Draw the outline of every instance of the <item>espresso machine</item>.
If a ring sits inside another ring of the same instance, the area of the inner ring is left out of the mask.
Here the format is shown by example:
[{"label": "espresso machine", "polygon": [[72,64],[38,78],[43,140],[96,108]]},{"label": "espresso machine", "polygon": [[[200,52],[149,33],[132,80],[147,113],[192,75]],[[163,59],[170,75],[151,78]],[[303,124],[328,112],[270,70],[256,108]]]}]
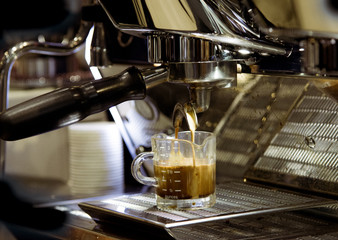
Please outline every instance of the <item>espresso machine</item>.
[{"label": "espresso machine", "polygon": [[[330,239],[337,237],[338,155],[338,80],[337,49],[338,31],[335,26],[338,19],[338,6],[334,1],[326,0],[271,1],[265,0],[205,0],[163,1],[149,0],[116,2],[107,0],[99,0],[89,4],[83,4],[81,25],[73,39],[65,44],[42,42],[22,42],[8,49],[1,62],[1,112],[0,116],[1,164],[3,170],[5,163],[5,141],[13,141],[67,126],[95,113],[108,110],[118,125],[126,145],[132,157],[149,147],[150,136],[158,131],[172,132],[172,117],[176,103],[190,103],[198,116],[199,129],[214,132],[217,138],[217,202],[214,208],[192,212],[163,212],[154,208],[154,200],[150,192],[99,201],[83,202],[78,205],[99,224],[139,224],[174,239],[303,239],[307,238]],[[94,80],[78,85],[59,89],[7,109],[7,105],[11,68],[18,58],[28,53],[61,56],[73,54],[81,48],[85,47],[85,57]],[[123,69],[115,67],[117,63],[123,64]]]}]

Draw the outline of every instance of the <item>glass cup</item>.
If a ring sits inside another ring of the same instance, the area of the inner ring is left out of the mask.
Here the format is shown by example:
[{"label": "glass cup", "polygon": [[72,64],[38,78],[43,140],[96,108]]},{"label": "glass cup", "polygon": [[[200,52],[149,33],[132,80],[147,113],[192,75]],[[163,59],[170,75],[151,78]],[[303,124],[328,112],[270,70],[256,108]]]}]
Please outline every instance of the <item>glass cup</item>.
[{"label": "glass cup", "polygon": [[[213,206],[216,200],[215,190],[216,182],[216,139],[213,133],[201,131],[196,131],[194,135],[194,143],[191,142],[191,131],[179,132],[177,140],[174,136],[168,136],[162,133],[154,135],[151,139],[152,147],[152,152],[145,152],[136,156],[132,163],[131,169],[133,177],[139,182],[145,185],[155,186],[156,190],[156,201],[158,209],[168,209],[187,210],[204,208]],[[142,162],[152,159],[154,168],[154,177],[144,176],[141,171]]]}]

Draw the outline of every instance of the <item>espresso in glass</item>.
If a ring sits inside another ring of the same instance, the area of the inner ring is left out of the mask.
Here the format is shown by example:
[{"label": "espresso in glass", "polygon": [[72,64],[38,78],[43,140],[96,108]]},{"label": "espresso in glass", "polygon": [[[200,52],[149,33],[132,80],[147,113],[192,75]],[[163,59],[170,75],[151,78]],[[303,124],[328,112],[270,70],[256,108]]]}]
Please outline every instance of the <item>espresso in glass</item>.
[{"label": "espresso in glass", "polygon": [[[216,139],[212,132],[195,131],[194,136],[194,142],[191,141],[192,136],[189,130],[184,132],[179,132],[177,136],[168,136],[164,134],[157,134],[152,137],[152,152],[140,153],[134,160],[132,164],[132,173],[135,179],[144,184],[156,187],[156,203],[158,208],[163,209],[173,209],[188,210],[209,207],[213,206],[216,200],[215,193],[216,171]],[[147,177],[143,175],[140,170],[142,163],[149,159],[153,160],[154,170],[154,177]]]}]

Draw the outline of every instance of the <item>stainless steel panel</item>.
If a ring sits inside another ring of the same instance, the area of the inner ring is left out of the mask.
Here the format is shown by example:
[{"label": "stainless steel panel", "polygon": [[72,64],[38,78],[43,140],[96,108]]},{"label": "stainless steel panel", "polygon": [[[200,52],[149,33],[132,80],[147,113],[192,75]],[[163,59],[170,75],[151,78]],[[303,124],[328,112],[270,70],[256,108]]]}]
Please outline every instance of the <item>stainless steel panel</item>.
[{"label": "stainless steel panel", "polygon": [[250,169],[246,175],[246,178],[271,182],[277,184],[286,185],[312,191],[322,192],[328,194],[337,195],[338,189],[338,154],[337,150],[338,142],[338,126],[337,122],[338,114],[338,104],[332,99],[317,92],[319,92],[314,86],[310,85],[309,88],[302,97],[297,105],[291,112],[286,122],[278,134],[272,139],[271,143],[257,161]]},{"label": "stainless steel panel", "polygon": [[[291,111],[298,101],[309,84],[307,80],[277,77],[268,77],[264,76],[255,78],[256,83],[252,85],[253,79],[247,88],[240,89],[241,93],[236,96],[227,112],[223,113],[223,119],[220,120],[214,132],[217,136],[217,172],[218,176],[242,177],[249,168],[269,145],[271,141],[286,121]],[[219,105],[223,102],[223,98],[227,98],[225,93],[217,105]],[[219,106],[215,105],[216,109]]]}]

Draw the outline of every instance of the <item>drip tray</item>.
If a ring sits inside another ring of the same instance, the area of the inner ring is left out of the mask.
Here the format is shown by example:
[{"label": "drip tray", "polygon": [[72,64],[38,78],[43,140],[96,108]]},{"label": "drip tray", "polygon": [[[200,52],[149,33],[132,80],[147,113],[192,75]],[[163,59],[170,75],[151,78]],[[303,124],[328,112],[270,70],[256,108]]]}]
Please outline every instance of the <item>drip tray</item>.
[{"label": "drip tray", "polygon": [[117,218],[120,221],[130,221],[137,223],[144,224],[166,229],[171,228],[212,221],[247,216],[257,214],[296,210],[338,203],[336,200],[310,195],[303,194],[245,182],[230,181],[217,186],[216,192],[217,198],[216,203],[213,207],[204,209],[187,211],[167,210],[165,211],[157,209],[155,197],[154,193],[148,193],[136,194],[98,201],[80,203],[79,206],[97,222],[116,222]]}]

